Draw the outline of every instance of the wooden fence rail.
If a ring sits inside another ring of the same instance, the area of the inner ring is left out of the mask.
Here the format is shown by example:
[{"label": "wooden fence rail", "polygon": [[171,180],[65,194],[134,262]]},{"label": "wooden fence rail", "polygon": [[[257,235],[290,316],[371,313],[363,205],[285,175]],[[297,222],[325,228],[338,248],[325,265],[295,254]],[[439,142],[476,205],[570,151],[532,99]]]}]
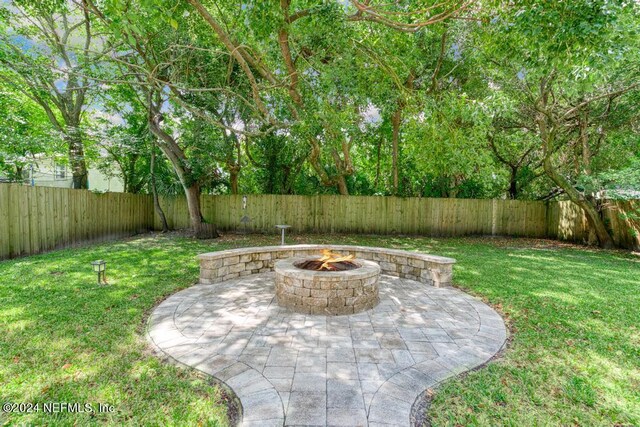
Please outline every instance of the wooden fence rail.
[{"label": "wooden fence rail", "polygon": [[[547,237],[581,242],[589,239],[589,228],[585,216],[579,208],[570,202],[550,202],[474,199],[405,198],[372,196],[332,196],[247,195],[247,209],[243,211],[243,195],[208,196],[201,197],[203,216],[224,231],[245,229],[250,232],[276,232],[274,224],[290,224],[293,232],[395,234],[440,236],[501,235],[541,238]],[[112,239],[160,227],[159,218],[155,215],[151,196],[120,193],[96,194],[88,191],[43,187],[30,187],[14,184],[0,184],[0,259],[36,253],[89,241]],[[640,201],[610,202],[604,214],[615,241],[621,247],[640,248],[639,220],[633,218],[633,212],[640,213]],[[171,229],[187,228],[190,224],[185,197],[163,197],[160,201]],[[241,220],[245,215],[250,219],[245,225]]]}]

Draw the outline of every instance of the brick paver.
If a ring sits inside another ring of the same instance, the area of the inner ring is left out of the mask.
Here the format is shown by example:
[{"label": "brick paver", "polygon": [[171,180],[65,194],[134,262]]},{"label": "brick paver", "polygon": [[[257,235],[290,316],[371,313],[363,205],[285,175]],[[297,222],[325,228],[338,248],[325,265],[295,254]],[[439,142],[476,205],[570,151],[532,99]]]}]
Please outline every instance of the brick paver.
[{"label": "brick paver", "polygon": [[409,426],[412,405],[424,390],[447,378],[484,363],[500,350],[506,339],[506,329],[502,318],[486,304],[454,288],[436,288],[416,281],[383,275],[380,279],[380,304],[373,309],[355,315],[331,317],[297,314],[277,305],[275,298],[274,273],[262,273],[211,285],[195,285],[168,298],[155,309],[149,321],[148,336],[156,348],[177,361],[211,375],[226,383],[240,399],[243,407],[243,425],[332,425],[339,426],[376,425]]}]

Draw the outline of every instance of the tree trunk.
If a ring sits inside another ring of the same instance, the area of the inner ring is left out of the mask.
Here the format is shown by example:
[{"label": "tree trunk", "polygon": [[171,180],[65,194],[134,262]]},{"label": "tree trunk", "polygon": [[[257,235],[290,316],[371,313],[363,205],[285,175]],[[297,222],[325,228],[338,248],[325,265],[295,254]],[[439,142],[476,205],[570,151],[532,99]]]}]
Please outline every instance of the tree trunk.
[{"label": "tree trunk", "polygon": [[195,237],[199,239],[207,239],[220,237],[219,236],[214,224],[209,224],[205,222],[201,214],[200,197],[200,189],[198,184],[195,183],[190,186],[183,186],[186,196],[190,220],[190,223],[194,232]]},{"label": "tree trunk", "polygon": [[402,113],[402,109],[400,104],[392,116],[392,194],[397,196],[398,190],[398,185],[399,181],[398,172],[398,155],[399,137],[400,125]]},{"label": "tree trunk", "polygon": [[551,159],[547,157],[544,161],[544,170],[554,183],[564,190],[570,200],[583,209],[586,215],[590,226],[595,232],[598,239],[599,243],[602,248],[612,248],[614,243],[605,225],[596,208],[580,193],[570,184],[570,182],[554,169],[551,163]]},{"label": "tree trunk", "polygon": [[379,184],[381,168],[381,148],[383,140],[383,134],[381,131],[380,136],[380,137],[378,141],[376,152],[376,172],[374,186],[374,187],[377,193]]},{"label": "tree trunk", "polygon": [[238,183],[239,179],[239,167],[234,165],[229,165],[231,166],[228,166],[230,177],[230,188],[231,194],[237,195],[239,191],[239,187]]},{"label": "tree trunk", "polygon": [[349,193],[345,177],[344,175],[340,175],[336,177],[336,185],[340,194],[343,195],[349,195]]},{"label": "tree trunk", "polygon": [[[23,166],[15,165],[16,172],[13,181],[16,182],[23,182]],[[29,185],[31,185],[31,175],[30,173],[29,180]]]},{"label": "tree trunk", "polygon": [[159,146],[161,150],[170,161],[184,189],[187,201],[190,219],[190,225],[196,237],[202,239],[219,237],[215,225],[205,223],[201,214],[200,199],[200,188],[198,184],[191,175],[191,171],[185,166],[186,160],[186,156],[173,137],[163,130],[160,126],[160,122],[162,118],[157,109],[149,109],[148,124],[151,131],[159,140]]},{"label": "tree trunk", "polygon": [[68,150],[69,162],[72,174],[73,189],[88,189],[88,175],[83,144],[80,135],[74,130],[68,132],[65,138],[68,145]]},{"label": "tree trunk", "polygon": [[159,217],[161,221],[162,227],[162,232],[165,233],[169,231],[169,229],[165,214],[160,205],[157,190],[155,174],[155,159],[156,155],[155,150],[156,149],[155,142],[153,142],[152,145],[150,163],[150,180],[153,197],[154,208]]},{"label": "tree trunk", "polygon": [[591,149],[589,145],[589,137],[587,132],[588,122],[588,118],[586,112],[580,119],[579,125],[581,152],[582,161],[583,165],[583,170],[586,175],[591,175]]},{"label": "tree trunk", "polygon": [[512,167],[511,170],[510,177],[509,198],[514,200],[517,199],[518,195],[517,178],[517,168]]},{"label": "tree trunk", "polygon": [[[400,132],[403,111],[406,106],[406,100],[402,93],[398,100],[396,109],[391,119],[392,123],[392,194],[397,195],[399,188],[399,154]],[[411,91],[414,87],[415,74],[411,70],[404,85],[407,90]],[[434,82],[438,72],[438,69],[434,74]],[[443,44],[445,43],[446,35],[443,39]]]},{"label": "tree trunk", "polygon": [[320,179],[323,186],[335,186],[341,195],[349,195],[345,176],[353,173],[350,159],[348,155],[348,148],[343,143],[343,150],[344,160],[341,159],[337,151],[338,150],[332,150],[331,154],[336,166],[337,171],[334,175],[330,177],[321,162],[320,155],[320,146],[317,141],[312,136],[309,140],[312,148],[308,160],[314,170]]}]

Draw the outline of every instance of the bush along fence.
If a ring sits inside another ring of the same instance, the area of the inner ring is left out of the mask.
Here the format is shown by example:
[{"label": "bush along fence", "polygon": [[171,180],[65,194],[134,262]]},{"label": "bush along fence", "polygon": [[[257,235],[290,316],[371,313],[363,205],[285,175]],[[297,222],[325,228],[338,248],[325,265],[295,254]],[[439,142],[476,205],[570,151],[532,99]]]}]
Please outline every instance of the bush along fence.
[{"label": "bush along fence", "polygon": [[[406,198],[371,196],[333,196],[247,195],[245,209],[242,195],[201,196],[204,219],[215,224],[220,230],[275,233],[275,224],[290,224],[293,232],[386,234],[441,236],[492,235],[546,238],[582,242],[589,241],[589,228],[585,216],[577,206],[567,201],[551,202],[475,199]],[[15,184],[0,184],[0,259],[26,255],[85,242],[112,239],[160,228],[159,218],[155,215],[151,196],[120,193],[97,194],[84,190],[24,186]],[[640,247],[639,223],[640,200],[606,203],[604,215],[617,246],[631,249]],[[189,218],[185,197],[163,197],[160,201],[171,229],[189,228]]]}]

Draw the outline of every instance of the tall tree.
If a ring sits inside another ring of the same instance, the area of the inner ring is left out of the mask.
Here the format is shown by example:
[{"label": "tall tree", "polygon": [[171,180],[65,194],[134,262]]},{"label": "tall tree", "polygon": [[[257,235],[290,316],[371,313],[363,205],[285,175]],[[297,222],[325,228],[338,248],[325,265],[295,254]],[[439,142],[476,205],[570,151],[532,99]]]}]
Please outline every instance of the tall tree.
[{"label": "tall tree", "polygon": [[0,171],[5,178],[15,182],[21,182],[28,171],[24,169],[37,162],[39,154],[53,154],[60,149],[61,141],[52,127],[39,105],[12,87],[8,87],[0,80],[0,142]]},{"label": "tall tree", "polygon": [[[238,17],[251,25],[234,25],[231,11],[238,7],[235,3],[217,2],[215,8],[198,0],[187,1],[209,26],[215,36],[242,70],[250,87],[255,110],[266,122],[277,126],[284,122],[295,123],[297,136],[308,143],[310,148],[309,163],[323,184],[334,187],[342,194],[349,194],[347,178],[354,173],[351,151],[351,140],[348,129],[355,129],[362,118],[360,113],[366,106],[367,87],[358,87],[355,81],[367,61],[363,60],[360,38],[354,31],[358,27],[348,24],[356,22],[383,25],[399,31],[415,32],[429,25],[445,20],[469,6],[466,2],[422,2],[409,11],[399,6],[377,5],[367,2],[352,1],[347,8],[338,3],[313,4],[281,0],[279,5],[262,2],[247,2]],[[332,34],[331,40],[317,36],[319,34]],[[326,87],[330,80],[334,89]],[[279,109],[287,112],[284,116]]]},{"label": "tall tree", "polygon": [[83,114],[87,105],[91,81],[88,75],[95,70],[110,48],[95,36],[94,23],[90,15],[82,6],[72,2],[35,2],[17,0],[1,6],[0,20],[0,79],[38,104],[46,114],[51,124],[63,137],[66,143],[74,188],[88,188],[87,164],[81,127]]},{"label": "tall tree", "polygon": [[[113,68],[107,82],[126,83],[132,85],[133,89],[139,92],[139,97],[146,111],[148,129],[157,139],[157,145],[171,164],[180,182],[187,200],[191,228],[197,238],[212,238],[218,236],[215,225],[204,220],[200,203],[201,183],[197,168],[191,160],[188,147],[181,144],[180,133],[173,130],[171,121],[166,119],[176,108],[180,109],[189,105],[183,103],[182,107],[172,104],[169,99],[171,93],[180,93],[176,86],[183,80],[175,64],[186,58],[179,53],[182,49],[192,53],[198,48],[189,44],[190,35],[178,32],[167,32],[159,33],[157,29],[159,25],[166,22],[167,17],[151,7],[129,8],[126,2],[116,1],[100,4],[89,1],[85,2],[85,11],[97,17],[109,32],[112,40],[123,39],[129,48],[118,53],[111,58]],[[172,25],[177,23],[173,17],[169,17]]]},{"label": "tall tree", "polygon": [[[491,60],[486,70],[495,90],[503,91],[516,100],[518,117],[521,128],[531,130],[536,136],[545,176],[564,191],[570,200],[583,209],[601,247],[611,247],[613,242],[600,213],[598,198],[577,185],[581,175],[589,175],[593,172],[594,158],[603,147],[611,143],[606,130],[628,113],[617,102],[622,97],[640,88],[639,58],[636,51],[629,51],[630,46],[638,45],[638,34],[634,27],[640,17],[640,7],[633,3],[583,0],[572,2],[542,3],[531,1],[516,6],[511,3],[503,3],[503,13],[493,19],[488,31]],[[499,33],[500,41],[496,42]]]}]

